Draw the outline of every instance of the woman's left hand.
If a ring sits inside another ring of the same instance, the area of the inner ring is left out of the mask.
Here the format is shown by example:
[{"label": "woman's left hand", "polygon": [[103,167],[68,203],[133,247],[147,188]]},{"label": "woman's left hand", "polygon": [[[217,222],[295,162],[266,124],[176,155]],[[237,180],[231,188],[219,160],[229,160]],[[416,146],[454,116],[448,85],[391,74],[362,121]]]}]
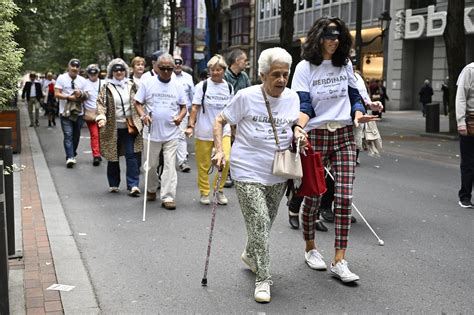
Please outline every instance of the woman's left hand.
[{"label": "woman's left hand", "polygon": [[224,151],[217,151],[214,155],[211,160],[212,163],[220,169],[224,168],[226,163]]},{"label": "woman's left hand", "polygon": [[298,138],[299,140],[299,144],[300,148],[305,147],[308,145],[308,136],[306,132],[301,128],[298,126],[297,125],[294,129],[294,140],[298,145]]}]

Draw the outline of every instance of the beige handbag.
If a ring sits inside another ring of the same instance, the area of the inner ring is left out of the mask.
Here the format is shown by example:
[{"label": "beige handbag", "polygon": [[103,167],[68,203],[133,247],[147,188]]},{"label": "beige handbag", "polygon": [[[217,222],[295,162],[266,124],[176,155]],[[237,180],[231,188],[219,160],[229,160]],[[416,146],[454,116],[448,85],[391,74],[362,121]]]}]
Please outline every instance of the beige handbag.
[{"label": "beige handbag", "polygon": [[272,169],[272,174],[286,179],[300,179],[303,177],[303,173],[300,155],[294,152],[289,149],[281,150],[278,136],[270,106],[269,102],[266,96],[264,89],[262,84],[262,92],[265,102],[269,117],[272,127],[275,139],[278,149],[275,153],[274,158]]},{"label": "beige handbag", "polygon": [[84,118],[85,121],[95,121],[97,114],[96,110],[85,109],[83,118]]}]

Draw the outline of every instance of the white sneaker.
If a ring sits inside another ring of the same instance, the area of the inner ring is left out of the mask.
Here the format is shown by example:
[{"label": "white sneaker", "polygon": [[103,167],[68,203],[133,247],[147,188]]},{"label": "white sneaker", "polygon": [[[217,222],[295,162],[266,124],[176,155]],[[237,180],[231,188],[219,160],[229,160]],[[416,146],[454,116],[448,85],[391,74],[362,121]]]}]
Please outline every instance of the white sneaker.
[{"label": "white sneaker", "polygon": [[75,158],[68,158],[66,162],[66,163],[67,168],[73,168],[73,167],[76,163],[76,162]]},{"label": "white sneaker", "polygon": [[217,196],[217,200],[219,205],[227,205],[228,201],[227,197],[225,196],[223,192],[218,192]]},{"label": "white sneaker", "polygon": [[274,283],[270,280],[262,280],[264,281],[256,282],[255,284],[256,286],[254,294],[255,300],[257,302],[263,303],[267,303],[270,302],[271,298],[270,291],[270,286]]},{"label": "white sneaker", "polygon": [[347,261],[343,260],[339,261],[341,262],[336,263],[336,265],[331,264],[330,270],[332,274],[340,279],[341,281],[346,283],[356,281],[360,279],[359,276],[353,273],[349,270]]},{"label": "white sneaker", "polygon": [[318,270],[327,270],[327,266],[323,259],[323,256],[315,249],[314,249],[307,252],[305,252],[305,258],[306,262],[311,269]]},{"label": "white sneaker", "polygon": [[246,252],[245,249],[241,256],[241,260],[248,266],[253,273],[256,273],[256,265],[254,259],[246,255],[248,254]]},{"label": "white sneaker", "polygon": [[112,193],[118,193],[119,191],[119,187],[109,187],[109,192]]},{"label": "white sneaker", "polygon": [[141,193],[140,189],[138,187],[134,186],[135,187],[132,187],[129,193],[130,196],[135,197],[139,197]]},{"label": "white sneaker", "polygon": [[208,205],[210,204],[210,200],[209,195],[201,195],[200,199],[200,203],[204,205]]}]

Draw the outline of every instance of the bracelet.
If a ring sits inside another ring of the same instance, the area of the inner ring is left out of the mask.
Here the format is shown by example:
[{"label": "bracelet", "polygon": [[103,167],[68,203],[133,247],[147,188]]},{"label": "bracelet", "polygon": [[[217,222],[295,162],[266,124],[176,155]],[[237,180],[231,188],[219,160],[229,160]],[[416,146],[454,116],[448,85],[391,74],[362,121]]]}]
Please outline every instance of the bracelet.
[{"label": "bracelet", "polygon": [[301,125],[297,124],[294,124],[291,128],[294,134],[294,129],[297,127],[301,128],[303,131],[304,129]]}]

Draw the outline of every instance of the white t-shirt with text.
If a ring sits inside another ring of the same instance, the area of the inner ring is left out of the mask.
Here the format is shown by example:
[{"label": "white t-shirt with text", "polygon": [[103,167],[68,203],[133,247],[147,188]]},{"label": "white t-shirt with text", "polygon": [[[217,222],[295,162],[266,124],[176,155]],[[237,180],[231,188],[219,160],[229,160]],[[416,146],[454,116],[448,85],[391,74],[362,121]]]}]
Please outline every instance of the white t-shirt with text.
[{"label": "white t-shirt with text", "polygon": [[[231,125],[237,125],[236,137],[232,146],[230,162],[232,178],[238,181],[258,183],[269,185],[285,182],[286,179],[271,174],[275,151],[278,150],[261,89],[261,85],[255,85],[238,91],[228,106],[224,108],[222,115]],[[300,111],[299,98],[296,92],[286,88],[278,99],[267,95],[278,134],[281,149],[286,149],[290,147],[293,136],[291,126],[297,122]]]},{"label": "white t-shirt with text", "polygon": [[[195,138],[205,141],[213,141],[213,127],[215,119],[217,116],[231,100],[233,96],[233,92],[229,92],[229,88],[227,83],[225,80],[220,83],[216,83],[209,78],[207,80],[207,86],[205,94],[204,102],[205,114],[202,109],[203,87],[204,81],[202,81],[196,85],[195,94],[192,103],[199,106],[199,110],[197,114],[197,119],[194,131]],[[230,135],[230,126],[227,124],[224,128],[224,136]]]},{"label": "white t-shirt with text", "polygon": [[96,110],[97,106],[96,107],[96,102],[99,92],[100,89],[106,82],[107,81],[98,79],[94,82],[90,81],[92,80],[86,79],[86,84],[84,89],[88,94],[88,99],[84,101],[84,108],[91,110]]},{"label": "white t-shirt with text", "polygon": [[[173,120],[180,113],[180,105],[186,105],[186,100],[181,83],[173,79],[166,83],[159,80],[157,76],[153,76],[141,81],[141,85],[136,94],[134,99],[145,106],[147,113],[152,112],[152,119],[150,140],[157,142],[166,142],[178,138],[182,131],[175,124]],[[146,140],[147,136],[146,131],[143,136]]]},{"label": "white t-shirt with text", "polygon": [[324,60],[321,65],[317,66],[303,59],[296,67],[293,78],[291,89],[297,92],[309,92],[316,117],[311,118],[306,125],[305,130],[310,130],[323,125],[328,122],[335,121],[345,125],[352,125],[351,110],[351,105],[348,92],[348,86],[357,89],[357,80],[355,77],[350,61],[346,66],[338,67],[333,66],[331,60]]}]

